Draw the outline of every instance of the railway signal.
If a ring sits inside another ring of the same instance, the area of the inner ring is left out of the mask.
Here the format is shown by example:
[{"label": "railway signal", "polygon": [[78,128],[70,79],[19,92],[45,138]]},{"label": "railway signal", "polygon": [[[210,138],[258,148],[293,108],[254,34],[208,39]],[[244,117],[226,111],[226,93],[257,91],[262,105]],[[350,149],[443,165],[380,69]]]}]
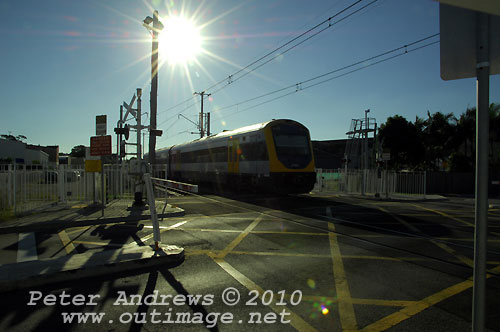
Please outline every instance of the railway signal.
[{"label": "railway signal", "polygon": [[129,125],[127,124],[122,128],[114,128],[114,132],[118,135],[124,135],[125,140],[127,140],[129,139],[130,129]]}]

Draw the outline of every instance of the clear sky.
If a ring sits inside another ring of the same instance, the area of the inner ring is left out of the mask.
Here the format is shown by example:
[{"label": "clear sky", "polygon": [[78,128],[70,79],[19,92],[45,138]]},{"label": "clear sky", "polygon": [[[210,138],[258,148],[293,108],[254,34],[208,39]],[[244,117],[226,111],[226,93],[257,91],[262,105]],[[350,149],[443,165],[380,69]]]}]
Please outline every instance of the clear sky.
[{"label": "clear sky", "polygon": [[[195,125],[177,116],[179,112],[196,123],[200,97],[191,98],[194,91],[214,92],[205,102],[205,112],[212,112],[211,130],[215,132],[280,118],[288,118],[301,122],[309,128],[313,139],[322,140],[345,138],[352,118],[362,118],[366,109],[382,124],[389,115],[400,114],[413,121],[416,116],[425,117],[428,111],[460,114],[469,106],[475,106],[475,78],[444,82],[440,77],[440,60],[438,43],[309,88],[312,84],[345,73],[340,72],[246,103],[241,102],[312,78],[413,42],[439,32],[439,4],[429,0],[379,0],[337,24],[337,20],[372,2],[364,0],[331,21],[331,28],[327,22],[279,51],[283,51],[306,38],[310,39],[273,59],[266,64],[240,79],[242,72],[233,76],[233,83],[227,85],[228,77],[259,58],[356,2],[352,0],[271,1],[265,0],[244,1],[230,0],[183,1],[175,0],[134,1],[0,0],[0,87],[1,107],[0,134],[26,135],[30,144],[59,145],[62,152],[69,152],[74,145],[89,145],[90,137],[95,135],[95,115],[108,115],[108,133],[112,133],[119,116],[119,107],[124,101],[129,102],[138,87],[143,89],[142,110],[149,113],[151,37],[141,22],[157,8],[167,30],[174,17],[182,16],[192,21],[200,35],[200,40],[187,51],[197,50],[197,55],[174,64],[166,58],[166,53],[176,54],[176,50],[167,50],[165,39],[160,39],[160,61],[158,99],[158,121],[165,134],[158,139],[157,147],[165,147],[197,138]],[[498,74],[490,79],[490,102],[500,102],[500,78]],[[439,40],[439,36],[417,44],[413,48]],[[378,58],[361,64],[365,66],[385,58]],[[267,103],[262,103],[286,94],[290,95]],[[192,41],[191,37],[182,36],[181,41]],[[208,89],[221,80],[222,85]],[[113,135],[113,151],[117,143]],[[149,123],[147,114],[142,120]]]}]

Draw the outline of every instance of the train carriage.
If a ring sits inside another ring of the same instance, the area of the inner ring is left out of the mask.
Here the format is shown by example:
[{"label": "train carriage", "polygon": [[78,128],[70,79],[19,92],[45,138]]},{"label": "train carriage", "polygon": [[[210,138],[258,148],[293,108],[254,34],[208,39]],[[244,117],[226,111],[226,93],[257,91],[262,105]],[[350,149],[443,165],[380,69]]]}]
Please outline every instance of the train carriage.
[{"label": "train carriage", "polygon": [[313,187],[316,179],[312,146],[308,129],[296,121],[281,119],[253,125],[230,131],[224,131],[218,134],[157,151],[157,159],[159,163],[167,164],[168,178],[177,181],[200,184],[208,184],[224,187],[230,186],[245,190],[263,190],[284,193],[298,193],[309,192]]}]

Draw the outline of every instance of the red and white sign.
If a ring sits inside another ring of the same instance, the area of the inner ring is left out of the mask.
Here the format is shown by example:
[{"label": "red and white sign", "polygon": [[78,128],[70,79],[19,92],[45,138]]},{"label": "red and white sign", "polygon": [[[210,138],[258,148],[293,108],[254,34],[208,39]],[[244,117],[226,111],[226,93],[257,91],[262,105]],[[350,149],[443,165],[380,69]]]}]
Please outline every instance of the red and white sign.
[{"label": "red and white sign", "polygon": [[112,150],[111,146],[112,142],[111,139],[111,135],[107,135],[105,136],[94,136],[90,138],[90,155],[93,156],[97,156],[110,155],[112,154]]}]

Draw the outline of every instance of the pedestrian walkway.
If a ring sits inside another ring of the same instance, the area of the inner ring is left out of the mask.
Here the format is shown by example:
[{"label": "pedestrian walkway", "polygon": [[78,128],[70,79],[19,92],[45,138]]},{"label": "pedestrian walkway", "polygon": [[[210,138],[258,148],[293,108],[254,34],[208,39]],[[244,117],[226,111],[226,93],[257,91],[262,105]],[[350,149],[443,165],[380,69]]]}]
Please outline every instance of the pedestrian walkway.
[{"label": "pedestrian walkway", "polygon": [[[134,207],[131,199],[119,199],[111,202],[103,209],[99,207],[81,205],[69,207],[54,207],[50,210],[11,220],[0,222],[0,234],[17,233],[23,233],[17,248],[22,252],[23,257],[17,263],[0,265],[0,292],[37,287],[55,283],[76,280],[83,278],[109,275],[113,273],[129,272],[138,269],[142,270],[160,265],[165,266],[176,266],[184,261],[184,249],[176,246],[162,245],[155,251],[153,247],[130,244],[111,250],[106,250],[98,252],[88,251],[84,253],[68,255],[51,259],[37,260],[36,255],[30,254],[30,235],[39,231],[54,231],[73,227],[120,223],[132,223],[142,220],[147,220],[151,218],[148,206]],[[167,204],[163,201],[156,201],[156,208],[159,219],[184,215],[184,209]]]}]

